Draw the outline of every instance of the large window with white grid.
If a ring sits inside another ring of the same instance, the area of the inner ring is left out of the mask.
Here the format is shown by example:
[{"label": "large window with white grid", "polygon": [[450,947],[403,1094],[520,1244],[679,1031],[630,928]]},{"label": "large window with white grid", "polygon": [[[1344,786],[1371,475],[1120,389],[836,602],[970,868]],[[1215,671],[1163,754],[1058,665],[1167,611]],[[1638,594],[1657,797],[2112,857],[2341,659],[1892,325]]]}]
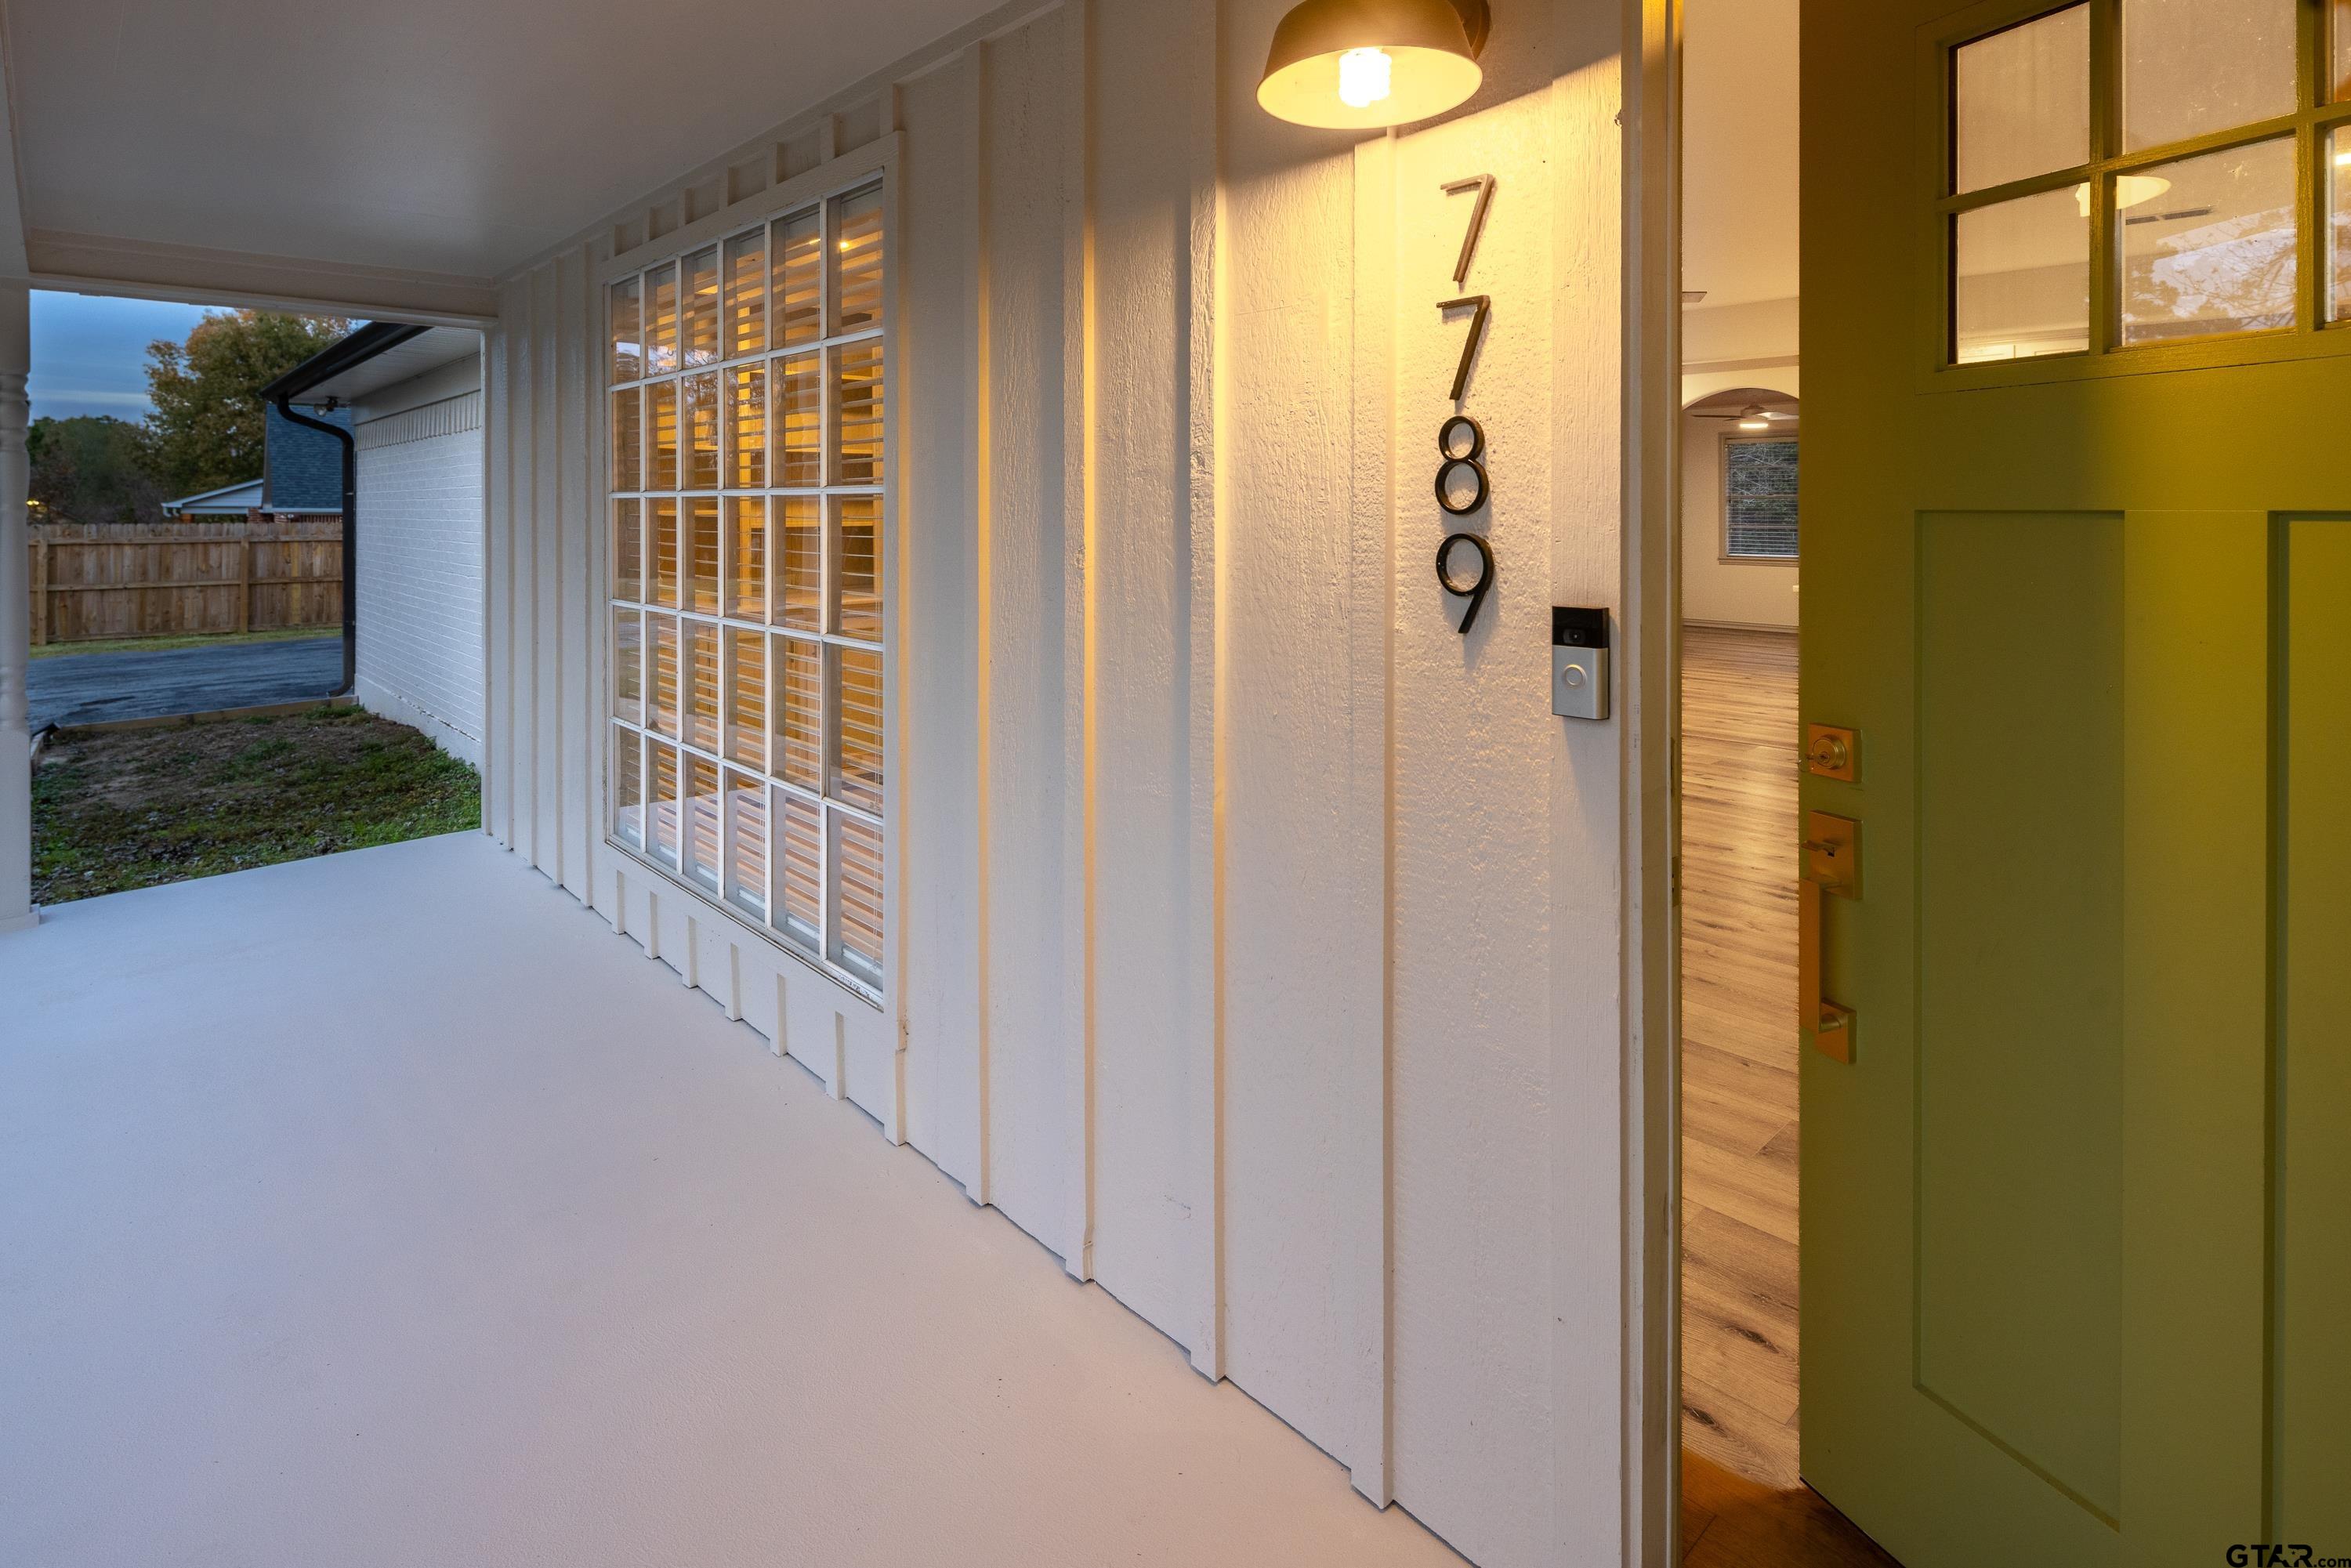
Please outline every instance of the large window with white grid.
[{"label": "large window with white grid", "polygon": [[722,901],[787,946],[878,999],[883,983],[887,747],[884,715],[885,407],[883,204],[879,183],[694,248],[610,283],[611,840]]}]

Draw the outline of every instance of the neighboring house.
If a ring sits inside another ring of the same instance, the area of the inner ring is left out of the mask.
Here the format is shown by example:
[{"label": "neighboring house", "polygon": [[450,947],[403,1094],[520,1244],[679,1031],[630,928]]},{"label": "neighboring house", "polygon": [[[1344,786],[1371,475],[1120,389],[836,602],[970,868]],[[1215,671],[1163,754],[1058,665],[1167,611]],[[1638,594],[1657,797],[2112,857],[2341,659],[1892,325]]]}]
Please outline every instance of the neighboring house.
[{"label": "neighboring house", "polygon": [[[337,516],[340,510],[340,448],[334,437],[286,420],[275,408],[265,405],[265,474],[259,478],[223,486],[162,503],[166,517],[242,517],[259,512],[279,517]],[[352,415],[344,412],[319,415],[349,429]]]},{"label": "neighboring house", "polygon": [[[378,322],[360,329],[282,379],[303,389],[293,399],[304,413],[352,429],[356,439],[358,513],[351,552],[357,562],[357,695],[363,706],[423,729],[445,749],[478,766],[483,758],[483,542],[481,336],[474,330]],[[341,449],[333,438],[287,422],[270,407],[273,486],[308,501],[329,490],[340,507]],[[283,442],[289,461],[277,464],[282,432],[307,439]]]},{"label": "neighboring house", "polygon": [[167,518],[243,517],[262,508],[265,493],[265,479],[256,478],[164,502],[162,508]]}]

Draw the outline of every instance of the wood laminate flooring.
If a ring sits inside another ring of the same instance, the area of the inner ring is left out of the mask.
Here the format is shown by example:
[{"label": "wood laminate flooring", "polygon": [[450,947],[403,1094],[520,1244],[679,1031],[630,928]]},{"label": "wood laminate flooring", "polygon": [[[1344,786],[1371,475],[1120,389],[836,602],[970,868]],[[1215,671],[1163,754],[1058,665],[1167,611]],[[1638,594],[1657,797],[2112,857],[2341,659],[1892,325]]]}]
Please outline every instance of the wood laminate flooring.
[{"label": "wood laminate flooring", "polygon": [[1889,1560],[1800,1481],[1798,1471],[1798,1126],[1796,998],[1799,757],[1796,641],[1792,635],[1688,627],[1684,637],[1682,744],[1682,1387],[1686,1564],[1887,1563]]}]

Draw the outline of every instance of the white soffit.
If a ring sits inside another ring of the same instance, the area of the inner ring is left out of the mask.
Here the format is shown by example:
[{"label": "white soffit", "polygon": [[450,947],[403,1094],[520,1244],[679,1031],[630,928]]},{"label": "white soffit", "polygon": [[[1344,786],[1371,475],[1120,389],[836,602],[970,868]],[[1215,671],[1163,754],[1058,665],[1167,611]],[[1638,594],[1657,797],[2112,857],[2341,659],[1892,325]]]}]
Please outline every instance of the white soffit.
[{"label": "white soffit", "polygon": [[308,389],[298,401],[312,405],[330,397],[347,402],[461,360],[477,359],[481,350],[481,333],[465,329],[435,326]]},{"label": "white soffit", "polygon": [[37,252],[99,259],[171,252],[234,275],[234,258],[292,258],[325,277],[353,268],[454,282],[491,279],[601,218],[987,12],[998,0],[404,0],[398,5],[289,6],[272,0],[9,0],[1,14],[24,229]]},{"label": "white soffit", "polygon": [[1683,287],[1707,290],[1702,309],[1793,298],[1798,294],[1800,0],[1685,0]]}]

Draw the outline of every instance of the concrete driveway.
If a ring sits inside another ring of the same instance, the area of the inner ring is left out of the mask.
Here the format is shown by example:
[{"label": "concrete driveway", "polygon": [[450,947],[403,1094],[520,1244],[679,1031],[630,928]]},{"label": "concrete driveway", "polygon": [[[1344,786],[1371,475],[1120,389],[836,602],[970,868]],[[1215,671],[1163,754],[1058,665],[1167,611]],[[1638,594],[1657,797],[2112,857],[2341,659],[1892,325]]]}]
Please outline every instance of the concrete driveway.
[{"label": "concrete driveway", "polygon": [[320,699],[341,682],[340,636],[336,634],[318,638],[162,651],[58,655],[30,663],[27,685],[32,729],[187,714]]}]

